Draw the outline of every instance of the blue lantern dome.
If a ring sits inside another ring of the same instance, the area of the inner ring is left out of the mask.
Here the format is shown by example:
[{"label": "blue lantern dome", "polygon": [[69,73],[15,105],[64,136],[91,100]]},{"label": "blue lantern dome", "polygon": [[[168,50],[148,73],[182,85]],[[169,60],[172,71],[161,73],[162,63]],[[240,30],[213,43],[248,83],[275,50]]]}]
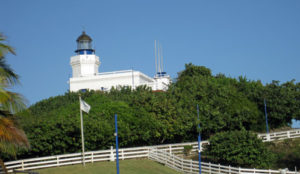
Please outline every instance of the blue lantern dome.
[{"label": "blue lantern dome", "polygon": [[90,54],[94,54],[96,50],[92,49],[92,41],[91,37],[86,34],[84,30],[81,35],[77,38],[76,43],[77,41],[77,50],[75,51],[77,54],[78,55]]}]

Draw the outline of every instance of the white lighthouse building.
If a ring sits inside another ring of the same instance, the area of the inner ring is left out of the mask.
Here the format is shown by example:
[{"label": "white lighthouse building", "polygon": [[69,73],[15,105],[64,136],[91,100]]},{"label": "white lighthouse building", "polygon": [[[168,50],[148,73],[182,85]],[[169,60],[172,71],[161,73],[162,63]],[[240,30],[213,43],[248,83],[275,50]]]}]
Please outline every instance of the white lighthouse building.
[{"label": "white lighthouse building", "polygon": [[162,90],[164,91],[168,89],[168,85],[171,83],[170,76],[163,72],[157,72],[154,78],[152,78],[139,71],[133,70],[126,70],[109,72],[99,73],[98,70],[101,63],[100,58],[95,55],[95,51],[92,47],[92,39],[85,32],[81,32],[83,33],[78,37],[77,42],[77,50],[75,51],[76,55],[71,57],[70,63],[72,68],[72,77],[69,79],[70,91],[74,92],[85,89],[92,90],[96,90],[109,91],[113,87],[118,89],[123,86],[132,87],[130,88],[134,89],[138,86],[145,85],[152,88],[152,90]]}]

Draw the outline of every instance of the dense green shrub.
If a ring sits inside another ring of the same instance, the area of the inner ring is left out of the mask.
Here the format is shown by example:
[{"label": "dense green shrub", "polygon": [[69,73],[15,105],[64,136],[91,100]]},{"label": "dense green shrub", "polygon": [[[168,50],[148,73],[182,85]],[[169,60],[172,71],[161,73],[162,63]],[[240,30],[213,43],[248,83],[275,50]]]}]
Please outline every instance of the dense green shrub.
[{"label": "dense green shrub", "polygon": [[189,145],[185,145],[187,146],[184,146],[184,151],[183,151],[186,156],[190,155],[191,151],[193,147],[194,146]]},{"label": "dense green shrub", "polygon": [[244,167],[261,168],[269,168],[272,164],[274,162],[275,158],[274,154],[269,151],[263,143],[261,139],[258,138],[256,134],[248,131],[243,130],[241,131],[231,131],[218,133],[209,139],[210,143],[205,149],[204,154],[210,159],[215,162],[228,165]]}]

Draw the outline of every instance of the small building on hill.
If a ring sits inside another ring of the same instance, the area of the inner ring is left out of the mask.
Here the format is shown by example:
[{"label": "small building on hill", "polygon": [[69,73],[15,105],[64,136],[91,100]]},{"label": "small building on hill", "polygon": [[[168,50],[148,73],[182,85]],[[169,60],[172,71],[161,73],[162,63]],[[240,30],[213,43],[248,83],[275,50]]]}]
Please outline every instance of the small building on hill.
[{"label": "small building on hill", "polygon": [[76,40],[77,44],[76,55],[72,56],[70,62],[72,69],[72,77],[69,79],[70,91],[75,92],[82,90],[94,90],[109,91],[113,87],[117,89],[120,87],[125,86],[130,87],[134,89],[138,86],[145,85],[152,88],[152,90],[162,90],[164,91],[168,89],[168,86],[171,82],[170,76],[165,73],[160,71],[155,74],[154,78],[152,78],[143,73],[139,71],[133,70],[125,70],[99,73],[98,69],[101,64],[100,58],[95,54],[95,51],[92,47],[92,38],[83,31],[81,35]]}]

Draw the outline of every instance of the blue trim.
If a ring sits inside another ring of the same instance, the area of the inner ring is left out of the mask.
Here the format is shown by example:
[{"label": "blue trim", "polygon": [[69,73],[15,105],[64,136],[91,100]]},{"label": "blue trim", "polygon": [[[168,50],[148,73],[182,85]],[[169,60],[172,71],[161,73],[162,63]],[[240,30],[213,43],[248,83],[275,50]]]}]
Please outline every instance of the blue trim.
[{"label": "blue trim", "polygon": [[95,50],[91,49],[79,49],[75,51],[77,54],[78,55],[93,55],[95,52]]},{"label": "blue trim", "polygon": [[198,123],[198,132],[199,130],[198,135],[198,154],[199,168],[199,174],[201,174],[201,151],[200,153],[201,147],[201,141],[200,126],[200,122],[199,111],[199,107],[197,103],[197,109]]},{"label": "blue trim", "polygon": [[266,100],[264,99],[265,112],[266,126],[266,131],[269,135],[268,121],[267,110],[266,104]]},{"label": "blue trim", "polygon": [[116,138],[116,162],[117,174],[119,174],[119,159],[118,148],[119,150],[118,145],[118,134],[117,119],[117,114],[115,114],[115,124]]}]

